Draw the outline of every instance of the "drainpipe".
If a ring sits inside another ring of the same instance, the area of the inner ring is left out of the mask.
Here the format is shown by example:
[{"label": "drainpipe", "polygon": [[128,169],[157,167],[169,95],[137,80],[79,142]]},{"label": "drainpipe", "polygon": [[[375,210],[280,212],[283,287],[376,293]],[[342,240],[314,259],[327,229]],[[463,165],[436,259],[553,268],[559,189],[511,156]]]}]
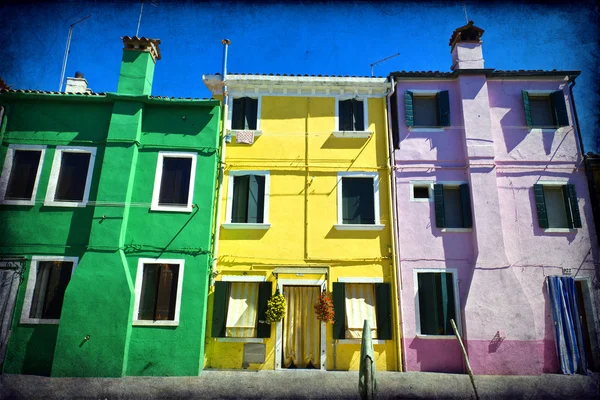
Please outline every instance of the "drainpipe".
[{"label": "drainpipe", "polygon": [[402,281],[401,274],[397,273],[399,268],[398,255],[399,254],[396,237],[397,229],[393,221],[397,221],[396,204],[396,186],[394,170],[395,163],[394,160],[394,146],[393,142],[391,121],[393,110],[391,110],[391,97],[395,92],[395,82],[393,77],[391,77],[391,87],[386,97],[388,114],[387,119],[388,125],[387,140],[389,154],[387,160],[387,165],[391,187],[391,200],[389,203],[389,215],[392,216],[391,226],[392,238],[392,275],[395,284],[392,285],[394,296],[396,300],[393,302],[394,306],[394,312],[399,323],[394,324],[396,337],[396,350],[397,370],[402,372],[402,362],[404,358],[403,352],[404,348],[401,344],[401,335],[403,327],[403,318],[400,312],[399,304],[402,285]]},{"label": "drainpipe", "polygon": [[221,156],[219,168],[218,179],[216,214],[215,228],[213,250],[213,258],[210,276],[210,287],[214,286],[215,278],[218,273],[217,268],[217,263],[219,243],[221,216],[221,208],[222,201],[221,196],[223,183],[225,159],[226,147],[226,142],[224,138],[226,134],[226,120],[228,112],[228,91],[226,83],[227,65],[228,47],[231,42],[227,39],[223,39],[222,44],[224,45],[223,68],[222,80],[223,88],[223,107],[221,141]]},{"label": "drainpipe", "polygon": [[575,81],[575,77],[569,76],[569,83],[570,83],[569,87],[571,102],[573,110],[574,118],[575,121],[579,145],[582,159],[584,158],[584,147],[579,124],[573,92],[573,87],[574,87],[576,83]]}]

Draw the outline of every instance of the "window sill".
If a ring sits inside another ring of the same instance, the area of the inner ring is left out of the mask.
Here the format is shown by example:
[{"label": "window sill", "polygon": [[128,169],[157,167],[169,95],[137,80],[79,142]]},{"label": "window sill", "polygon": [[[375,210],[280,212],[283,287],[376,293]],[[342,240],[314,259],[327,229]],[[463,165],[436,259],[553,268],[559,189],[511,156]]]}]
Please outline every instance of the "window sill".
[{"label": "window sill", "polygon": [[268,230],[271,226],[271,224],[267,223],[223,223],[222,226],[225,229],[248,230]]},{"label": "window sill", "polygon": [[[356,344],[360,345],[362,341],[362,339],[339,339],[337,340],[338,344]],[[373,339],[372,342],[375,345],[379,345],[386,344],[386,340],[377,339]]]},{"label": "window sill", "polygon": [[192,205],[186,206],[177,206],[157,205],[152,205],[150,209],[152,211],[159,211],[178,212],[182,212],[189,213],[193,211],[193,207]]},{"label": "window sill", "polygon": [[442,227],[441,232],[446,232],[450,233],[455,232],[472,232],[472,228],[443,228]]},{"label": "window sill", "polygon": [[411,132],[444,132],[444,128],[442,127],[410,127],[407,129]]},{"label": "window sill", "polygon": [[433,198],[412,198],[411,197],[410,202],[433,202]]},{"label": "window sill", "polygon": [[577,229],[565,228],[549,228],[542,230],[546,233],[573,233],[577,231]]},{"label": "window sill", "polygon": [[562,132],[562,128],[566,128],[564,127],[529,127],[529,132],[532,133],[560,133]]},{"label": "window sill", "polygon": [[86,207],[88,201],[84,202],[70,201],[45,201],[43,206],[54,207]]},{"label": "window sill", "polygon": [[22,324],[36,324],[34,325],[43,324],[59,324],[60,320],[58,319],[51,319],[31,318],[23,318],[19,321],[21,325]]},{"label": "window sill", "polygon": [[31,206],[35,205],[35,199],[29,200],[14,200],[7,199],[0,201],[0,204],[5,205],[16,205]]},{"label": "window sill", "polygon": [[162,321],[146,320],[134,320],[132,324],[134,326],[177,326],[179,325],[179,321],[174,321],[170,320],[166,321],[160,320]]},{"label": "window sill", "polygon": [[257,136],[261,136],[262,134],[262,130],[250,130],[236,129],[232,129],[227,131],[230,136],[235,137],[237,136],[237,132],[244,131],[253,131],[255,137]]},{"label": "window sill", "polygon": [[371,136],[372,132],[370,131],[333,131],[332,133],[334,137],[341,138],[367,138]]},{"label": "window sill", "polygon": [[219,338],[215,338],[217,342],[241,343],[263,343],[265,339],[261,338],[248,338],[228,337],[221,337]]},{"label": "window sill", "polygon": [[384,229],[385,225],[381,224],[337,224],[333,226],[337,230],[347,230],[368,231],[380,231]]},{"label": "window sill", "polygon": [[454,340],[456,339],[455,335],[431,335],[421,334],[417,334],[416,337],[420,339],[439,339],[450,340]]}]

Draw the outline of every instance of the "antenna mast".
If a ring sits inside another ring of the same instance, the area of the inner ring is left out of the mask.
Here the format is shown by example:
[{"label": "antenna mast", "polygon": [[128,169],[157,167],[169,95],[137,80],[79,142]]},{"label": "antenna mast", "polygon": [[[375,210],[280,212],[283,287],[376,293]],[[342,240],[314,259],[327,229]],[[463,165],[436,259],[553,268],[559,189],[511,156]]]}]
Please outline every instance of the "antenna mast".
[{"label": "antenna mast", "polygon": [[401,54],[399,53],[395,53],[397,54],[392,55],[380,60],[375,62],[371,64],[370,63],[371,71],[371,77],[375,76],[374,75],[374,66],[377,64],[392,58],[397,56]]},{"label": "antenna mast", "polygon": [[469,21],[467,13],[466,5],[464,1],[463,2],[463,8],[465,16],[465,18],[468,25]]},{"label": "antenna mast", "polygon": [[63,58],[63,62],[61,74],[59,90],[57,91],[61,92],[63,87],[64,79],[68,58],[68,56],[70,52],[70,44],[72,35],[73,27],[77,24],[91,17],[91,14],[70,25],[68,36],[65,53]]}]

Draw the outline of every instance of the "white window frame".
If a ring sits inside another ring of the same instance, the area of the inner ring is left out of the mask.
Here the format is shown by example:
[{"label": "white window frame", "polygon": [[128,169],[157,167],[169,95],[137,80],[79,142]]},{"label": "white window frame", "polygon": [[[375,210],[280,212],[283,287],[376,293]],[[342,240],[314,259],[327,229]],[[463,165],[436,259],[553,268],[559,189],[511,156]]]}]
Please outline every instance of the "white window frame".
[{"label": "white window frame", "polygon": [[[409,132],[444,132],[445,129],[451,128],[451,126],[437,126],[433,127],[419,126],[408,127]],[[412,92],[414,97],[427,97],[435,95],[443,90],[447,90],[448,89],[437,90],[409,89],[405,90]],[[414,103],[413,106],[414,109]]]},{"label": "white window frame", "polygon": [[[444,186],[447,186],[451,188],[459,188],[463,184],[469,185],[469,190],[471,190],[471,184],[467,181],[436,181],[432,183],[432,190],[433,192],[433,184],[440,184]],[[457,233],[464,232],[472,232],[472,228],[451,228],[445,227],[447,228],[440,228],[441,233],[448,232],[453,232]],[[431,196],[435,196],[432,192]],[[434,202],[434,199],[431,200]],[[470,205],[473,207],[473,204]]]},{"label": "white window frame", "polygon": [[416,335],[418,338],[435,339],[444,339],[455,340],[456,338],[454,334],[446,335],[421,334],[420,317],[419,293],[418,286],[418,273],[452,273],[454,294],[456,323],[458,330],[462,337],[461,308],[459,300],[458,274],[458,270],[454,268],[443,268],[435,269],[415,268],[413,270],[414,298],[416,326]]},{"label": "white window frame", "polygon": [[[197,160],[197,152],[180,152],[160,151],[158,155],[151,206],[151,210],[156,211],[185,212],[191,212],[193,208],[193,199],[196,170]],[[172,205],[159,205],[159,199],[162,180],[162,175],[164,158],[191,158],[191,164],[190,179],[187,205],[185,207]]]},{"label": "white window frame", "polygon": [[32,256],[30,264],[29,272],[24,301],[23,303],[20,321],[21,324],[59,324],[59,319],[30,318],[29,316],[31,311],[33,296],[37,279],[37,273],[39,262],[50,261],[72,262],[73,264],[71,277],[72,277],[78,264],[79,258],[77,257],[53,256]]},{"label": "white window frame", "polygon": [[[97,147],[91,147],[57,146],[55,151],[45,199],[44,206],[67,207],[86,207],[88,201],[94,169]],[[90,158],[84,192],[82,201],[73,201],[55,200],[56,189],[61,168],[62,154],[66,152],[69,153],[90,153]]]},{"label": "white window frame", "polygon": [[[135,301],[133,310],[132,325],[137,326],[178,326],[179,324],[183,282],[185,261],[184,259],[166,259],[140,258],[138,261],[138,266],[136,274],[135,289]],[[144,264],[175,264],[179,265],[176,300],[174,320],[139,320],[138,318],[141,296],[142,284],[143,280]]]},{"label": "white window frame", "polygon": [[[0,179],[0,204],[9,205],[34,205],[37,193],[40,178],[46,149],[46,145],[33,145],[11,144],[8,147]],[[8,190],[8,184],[14,163],[14,156],[16,151],[38,151],[41,153],[32,193],[32,197],[28,200],[13,200],[5,199],[7,188]]]},{"label": "white window frame", "polygon": [[[337,224],[334,225],[335,229],[340,230],[373,230],[378,231],[383,229],[386,225],[381,224],[380,209],[379,184],[379,172],[337,172]],[[375,224],[343,224],[342,193],[342,178],[372,178],[374,182],[373,189],[374,187],[374,202]]]},{"label": "white window frame", "polygon": [[[535,183],[543,186],[556,187],[560,187],[568,185],[570,183],[567,181],[557,181],[549,180],[545,181],[543,180],[539,180]],[[547,228],[545,229],[541,228],[543,232],[548,233],[570,233],[577,232],[577,228]],[[567,212],[566,206],[568,205],[564,204],[565,210],[564,208],[563,212]]]},{"label": "white window frame", "polygon": [[[368,97],[361,95],[347,95],[345,96],[335,96],[335,103],[334,124],[333,136],[342,138],[344,137],[353,138],[368,138],[372,133],[372,131],[369,131],[368,108]],[[363,106],[364,118],[363,116],[364,125],[363,129],[359,131],[341,131],[339,125],[339,101],[351,100],[349,99],[355,99],[363,101]]]},{"label": "white window frame", "polygon": [[245,97],[248,97],[253,99],[257,99],[257,115],[256,130],[254,130],[254,136],[259,136],[262,134],[261,125],[262,98],[262,95],[256,95],[243,94],[237,95],[229,96],[227,106],[227,117],[225,123],[226,129],[231,136],[235,136],[239,130],[233,130],[232,127],[233,103],[233,100]]},{"label": "white window frame", "polygon": [[[228,229],[243,229],[264,230],[269,229],[271,225],[269,221],[270,175],[270,171],[258,170],[235,170],[233,171],[229,171],[228,178],[227,206],[226,211],[226,222],[222,224],[223,228]],[[233,223],[232,220],[233,196],[234,186],[234,178],[238,176],[245,176],[248,175],[265,176],[263,223]]]},{"label": "white window frame", "polygon": [[[368,284],[374,285],[378,283],[384,283],[383,278],[379,277],[341,277],[336,280],[340,283]],[[348,339],[337,339],[337,344],[361,344],[362,339],[354,338]],[[372,339],[372,344],[385,344],[387,340],[377,339]],[[344,301],[346,300],[345,293],[344,295]]]},{"label": "white window frame", "polygon": [[[410,202],[433,202],[434,200],[433,193],[433,189],[434,181],[410,181],[409,185],[410,187]],[[428,187],[428,198],[414,198],[414,187]]]}]

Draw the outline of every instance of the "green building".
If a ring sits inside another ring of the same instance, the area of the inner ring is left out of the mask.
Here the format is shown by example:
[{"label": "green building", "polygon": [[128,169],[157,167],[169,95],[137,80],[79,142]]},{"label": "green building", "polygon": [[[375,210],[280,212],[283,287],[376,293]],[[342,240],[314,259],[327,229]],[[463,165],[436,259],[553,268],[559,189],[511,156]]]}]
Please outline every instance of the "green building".
[{"label": "green building", "polygon": [[18,277],[10,331],[3,333],[5,352],[4,373],[61,376],[118,377],[127,375],[196,376],[203,369],[207,289],[209,284],[220,139],[220,102],[216,100],[186,99],[151,96],[154,67],[160,57],[159,40],[125,36],[117,93],[92,93],[83,77],[70,78],[65,93],[12,90],[0,90],[0,167],[0,267],[12,265]]}]

